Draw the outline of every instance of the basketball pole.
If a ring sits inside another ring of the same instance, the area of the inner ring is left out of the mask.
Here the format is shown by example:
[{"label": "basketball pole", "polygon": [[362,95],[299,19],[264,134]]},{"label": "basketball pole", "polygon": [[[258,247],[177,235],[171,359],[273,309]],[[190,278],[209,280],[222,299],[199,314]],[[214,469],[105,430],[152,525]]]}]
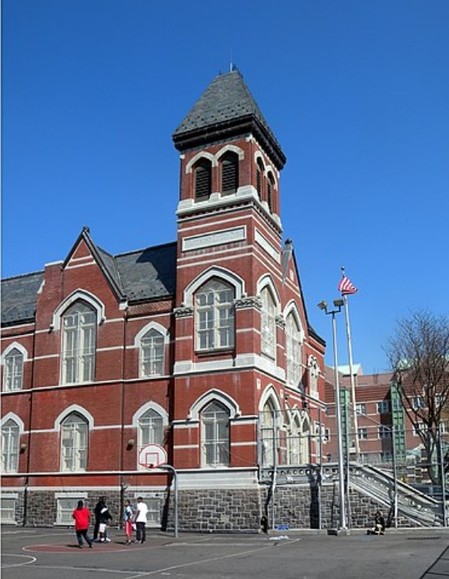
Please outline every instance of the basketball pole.
[{"label": "basketball pole", "polygon": [[174,534],[175,538],[178,538],[178,495],[177,478],[177,474],[176,469],[172,466],[168,464],[165,464],[154,467],[158,469],[163,469],[167,470],[173,474],[174,490]]}]

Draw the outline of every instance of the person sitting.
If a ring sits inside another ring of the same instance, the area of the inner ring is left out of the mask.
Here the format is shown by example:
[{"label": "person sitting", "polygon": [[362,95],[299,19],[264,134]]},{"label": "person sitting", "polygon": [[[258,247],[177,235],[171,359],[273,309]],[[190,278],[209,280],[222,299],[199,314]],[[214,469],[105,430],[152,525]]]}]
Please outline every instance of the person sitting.
[{"label": "person sitting", "polygon": [[373,528],[368,530],[368,534],[379,535],[384,535],[385,527],[385,521],[383,516],[381,512],[379,510],[375,512],[374,519],[374,526]]}]

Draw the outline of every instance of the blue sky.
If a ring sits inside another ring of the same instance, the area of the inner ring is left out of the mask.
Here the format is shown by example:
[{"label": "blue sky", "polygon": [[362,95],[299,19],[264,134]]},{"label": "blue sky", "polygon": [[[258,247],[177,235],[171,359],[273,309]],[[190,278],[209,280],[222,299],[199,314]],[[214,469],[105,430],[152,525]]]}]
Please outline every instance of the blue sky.
[{"label": "blue sky", "polygon": [[[215,75],[228,70],[231,60],[237,65],[288,158],[280,183],[284,236],[293,239],[310,321],[328,343],[327,363],[332,364],[331,321],[315,306],[319,301],[336,299],[341,265],[360,291],[350,301],[354,360],[361,363],[366,374],[388,369],[383,349],[398,319],[424,307],[440,315],[449,311],[448,223],[449,205],[449,6],[448,0],[227,0],[225,4],[202,0],[3,0],[2,42],[2,278],[43,269],[45,263],[64,259],[84,225],[89,225],[94,242],[113,254],[168,242],[176,239],[179,163],[170,136]],[[346,364],[343,315],[339,324],[339,363]]]}]

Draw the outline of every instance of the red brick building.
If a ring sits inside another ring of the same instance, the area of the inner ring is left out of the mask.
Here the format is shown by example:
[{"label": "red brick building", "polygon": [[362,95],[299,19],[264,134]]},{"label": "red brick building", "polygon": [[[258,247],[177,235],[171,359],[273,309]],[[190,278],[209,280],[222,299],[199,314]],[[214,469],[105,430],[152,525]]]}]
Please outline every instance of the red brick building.
[{"label": "red brick building", "polygon": [[[82,497],[92,505],[100,494],[106,495],[117,518],[125,499],[143,495],[150,507],[150,524],[167,528],[173,524],[173,485],[165,470],[149,470],[138,463],[141,449],[152,443],[164,447],[169,464],[176,469],[180,528],[204,530],[258,529],[261,515],[267,511],[273,468],[282,465],[291,469],[316,462],[324,385],[323,370],[324,342],[309,325],[292,244],[283,240],[280,206],[281,174],[286,158],[238,70],[216,77],[175,131],[172,139],[180,155],[180,196],[176,214],[178,231],[176,242],[113,256],[97,245],[88,229],[84,228],[63,261],[46,265],[44,270],[2,281],[2,465],[3,469],[2,514],[4,521],[20,524],[68,524],[74,503]],[[301,491],[292,487],[292,500],[308,508]],[[292,526],[308,526],[308,522],[293,521]]]},{"label": "red brick building", "polygon": [[[349,367],[340,367],[340,381],[342,392],[342,434],[346,451],[346,440],[349,439],[349,458],[364,464],[376,465],[391,471],[395,458],[397,473],[401,479],[412,483],[427,481],[428,475],[425,465],[427,461],[424,447],[418,431],[425,428],[424,423],[411,413],[407,412],[395,389],[394,377],[391,372],[364,374],[360,364],[355,364],[354,369],[354,380],[356,407],[354,412],[352,402]],[[337,453],[337,440],[335,422],[334,378],[332,369],[325,367],[326,380],[325,399],[328,411],[326,452],[330,460],[335,460]],[[424,408],[425,400],[423,396],[414,396],[410,393],[404,402],[408,408]],[[393,457],[393,429],[394,425],[396,457]],[[442,422],[440,426],[442,435],[446,433],[446,425]],[[357,429],[357,443],[354,435]],[[350,422],[345,422],[348,415]],[[413,416],[412,421],[409,414]]]}]

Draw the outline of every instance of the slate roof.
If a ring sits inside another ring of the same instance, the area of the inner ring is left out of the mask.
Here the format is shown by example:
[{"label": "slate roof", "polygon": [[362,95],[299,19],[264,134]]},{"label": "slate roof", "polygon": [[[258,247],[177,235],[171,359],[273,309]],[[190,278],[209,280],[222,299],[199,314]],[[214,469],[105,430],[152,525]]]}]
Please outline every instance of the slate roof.
[{"label": "slate roof", "polygon": [[16,324],[34,320],[34,316],[36,307],[37,293],[42,283],[44,275],[43,271],[3,280],[1,285],[2,301],[1,321],[2,325]]},{"label": "slate roof", "polygon": [[235,70],[228,73],[218,75],[209,85],[184,119],[176,129],[173,135],[174,144],[180,149],[186,146],[194,146],[204,143],[205,129],[209,140],[214,132],[221,138],[239,128],[254,132],[256,128],[267,140],[275,152],[278,161],[282,166],[285,162],[285,158],[275,137],[239,71]]},{"label": "slate roof", "polygon": [[176,279],[176,242],[116,256],[115,261],[125,294],[129,301],[134,301],[168,297],[175,295]]},{"label": "slate roof", "polygon": [[[169,297],[174,295],[176,279],[176,242],[148,248],[114,256],[97,247],[97,252],[101,259],[100,265],[121,289],[121,293],[130,303]],[[1,323],[6,326],[34,320],[37,300],[37,293],[42,283],[44,276],[44,272],[38,272],[2,280],[2,308]]]}]

